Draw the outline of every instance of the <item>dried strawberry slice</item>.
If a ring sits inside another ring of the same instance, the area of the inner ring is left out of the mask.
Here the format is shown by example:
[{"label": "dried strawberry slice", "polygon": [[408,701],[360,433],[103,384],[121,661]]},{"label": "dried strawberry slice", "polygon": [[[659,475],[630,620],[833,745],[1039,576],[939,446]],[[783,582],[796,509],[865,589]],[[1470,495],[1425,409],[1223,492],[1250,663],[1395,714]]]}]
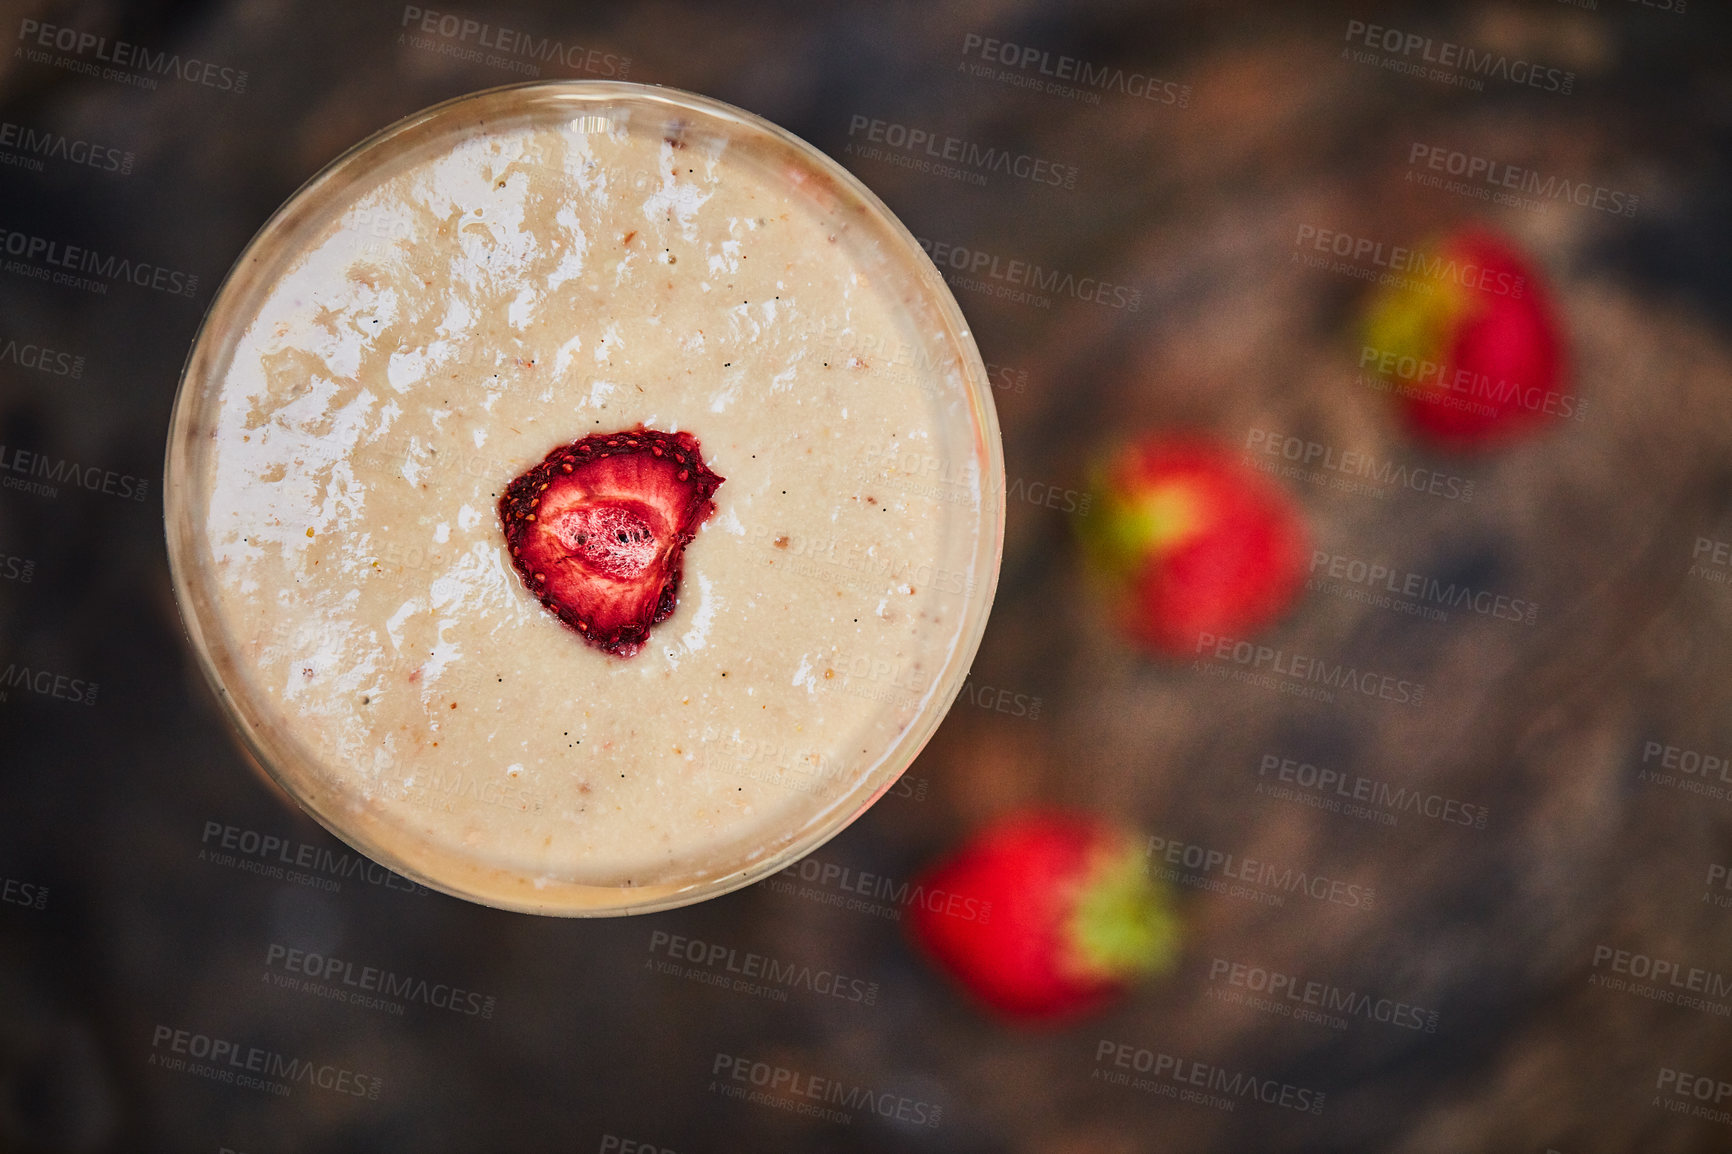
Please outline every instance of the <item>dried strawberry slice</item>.
[{"label": "dried strawberry slice", "polygon": [[639,427],[621,432],[591,435],[553,450],[546,459],[511,482],[498,504],[501,522],[513,564],[527,589],[551,612],[591,644],[611,654],[630,658],[642,648],[651,627],[673,614],[682,573],[683,550],[715,508],[712,497],[724,479],[705,466],[698,441],[687,432],[669,433]]}]

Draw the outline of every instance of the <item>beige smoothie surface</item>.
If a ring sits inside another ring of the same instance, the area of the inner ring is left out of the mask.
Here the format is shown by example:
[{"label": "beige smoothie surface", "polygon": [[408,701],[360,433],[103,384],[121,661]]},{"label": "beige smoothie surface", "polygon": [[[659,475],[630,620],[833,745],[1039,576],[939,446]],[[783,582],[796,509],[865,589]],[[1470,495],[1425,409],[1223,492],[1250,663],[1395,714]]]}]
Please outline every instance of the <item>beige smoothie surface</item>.
[{"label": "beige smoothie surface", "polygon": [[[825,181],[768,154],[587,117],[556,125],[488,126],[353,190],[263,299],[222,382],[204,518],[224,626],[258,694],[307,758],[294,770],[425,874],[447,861],[531,883],[650,886],[730,873],[780,849],[869,779],[882,786],[903,766],[884,759],[918,716],[964,632],[963,612],[990,545],[980,524],[984,486],[961,363],[887,232],[836,208]],[[539,605],[511,567],[496,507],[505,485],[563,443],[638,426],[693,434],[721,484],[714,513],[685,551],[677,608],[631,659],[601,653]]]}]

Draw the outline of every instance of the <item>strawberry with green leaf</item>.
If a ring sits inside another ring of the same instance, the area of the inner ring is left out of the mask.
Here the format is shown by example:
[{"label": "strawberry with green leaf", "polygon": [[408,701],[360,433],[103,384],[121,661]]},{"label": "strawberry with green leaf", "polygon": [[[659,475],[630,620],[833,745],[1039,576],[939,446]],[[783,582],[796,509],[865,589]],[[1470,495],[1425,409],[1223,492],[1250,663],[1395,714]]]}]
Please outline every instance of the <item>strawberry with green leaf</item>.
[{"label": "strawberry with green leaf", "polygon": [[1066,1021],[1104,1007],[1135,982],[1173,967],[1181,930],[1166,890],[1149,875],[1141,846],[1127,831],[1092,816],[1040,809],[1023,812],[989,826],[917,879],[921,898],[911,905],[908,927],[912,938],[972,995],[1008,1019],[1031,1023]]},{"label": "strawberry with green leaf", "polygon": [[1242,636],[1275,620],[1293,601],[1304,579],[1309,536],[1298,507],[1282,489],[1220,447],[1197,438],[1156,436],[1125,446],[1097,472],[1088,513],[1074,522],[1092,568],[1105,586],[1123,632],[1146,647],[1175,656],[1190,656],[1202,634]]},{"label": "strawberry with green leaf", "polygon": [[1407,282],[1386,286],[1373,296],[1366,311],[1360,365],[1382,377],[1399,397],[1405,421],[1413,430],[1441,448],[1457,450],[1488,448],[1537,432],[1555,420],[1578,414],[1580,400],[1571,394],[1566,370],[1562,327],[1546,287],[1529,260],[1508,240],[1482,228],[1460,231],[1422,249]]}]

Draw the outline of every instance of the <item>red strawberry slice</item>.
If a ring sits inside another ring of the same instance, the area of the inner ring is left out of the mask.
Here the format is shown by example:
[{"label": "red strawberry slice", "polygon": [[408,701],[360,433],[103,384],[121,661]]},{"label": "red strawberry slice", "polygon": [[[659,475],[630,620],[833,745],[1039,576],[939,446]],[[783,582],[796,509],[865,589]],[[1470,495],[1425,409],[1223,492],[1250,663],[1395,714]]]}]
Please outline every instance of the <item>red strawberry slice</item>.
[{"label": "red strawberry slice", "polygon": [[672,616],[680,583],[684,548],[715,509],[712,497],[724,479],[705,466],[698,441],[687,432],[669,433],[639,427],[615,433],[593,434],[553,450],[542,462],[512,481],[498,503],[501,522],[514,566],[527,589],[550,611],[592,645],[620,657],[633,657],[646,641],[650,627]]},{"label": "red strawberry slice", "polygon": [[911,904],[909,928],[912,937],[973,995],[1013,1021],[1054,1024],[1102,1008],[1138,978],[1169,969],[1177,955],[1179,926],[1166,892],[1149,876],[1140,847],[1127,831],[1092,816],[1032,809],[992,825],[917,879],[920,898]]}]

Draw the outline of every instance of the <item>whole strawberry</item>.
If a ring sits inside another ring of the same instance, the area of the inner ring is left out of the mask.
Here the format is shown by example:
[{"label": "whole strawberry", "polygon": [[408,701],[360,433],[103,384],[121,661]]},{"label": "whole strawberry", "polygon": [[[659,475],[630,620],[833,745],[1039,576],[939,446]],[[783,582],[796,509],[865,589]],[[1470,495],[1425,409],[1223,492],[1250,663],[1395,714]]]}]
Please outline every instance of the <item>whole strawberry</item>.
[{"label": "whole strawberry", "polygon": [[1101,1008],[1138,979],[1171,967],[1177,952],[1179,928],[1164,891],[1148,875],[1140,845],[1121,828],[1089,816],[1034,809],[995,823],[918,878],[907,925],[913,939],[972,994],[1013,1021],[1057,1023]]},{"label": "whole strawberry", "polygon": [[1373,297],[1367,310],[1359,361],[1362,371],[1372,372],[1399,397],[1408,426],[1442,448],[1461,450],[1489,447],[1537,431],[1555,419],[1579,415],[1579,400],[1571,395],[1565,370],[1562,330],[1545,285],[1515,244],[1489,231],[1477,229],[1454,233],[1403,262],[1408,283],[1386,286]]},{"label": "whole strawberry", "polygon": [[1094,569],[1103,578],[1123,632],[1143,645],[1178,657],[1193,654],[1201,634],[1241,636],[1273,620],[1289,606],[1303,583],[1308,546],[1307,526],[1293,501],[1274,483],[1215,444],[1194,438],[1150,437],[1123,448],[1096,473],[1088,512],[1074,522]]}]

